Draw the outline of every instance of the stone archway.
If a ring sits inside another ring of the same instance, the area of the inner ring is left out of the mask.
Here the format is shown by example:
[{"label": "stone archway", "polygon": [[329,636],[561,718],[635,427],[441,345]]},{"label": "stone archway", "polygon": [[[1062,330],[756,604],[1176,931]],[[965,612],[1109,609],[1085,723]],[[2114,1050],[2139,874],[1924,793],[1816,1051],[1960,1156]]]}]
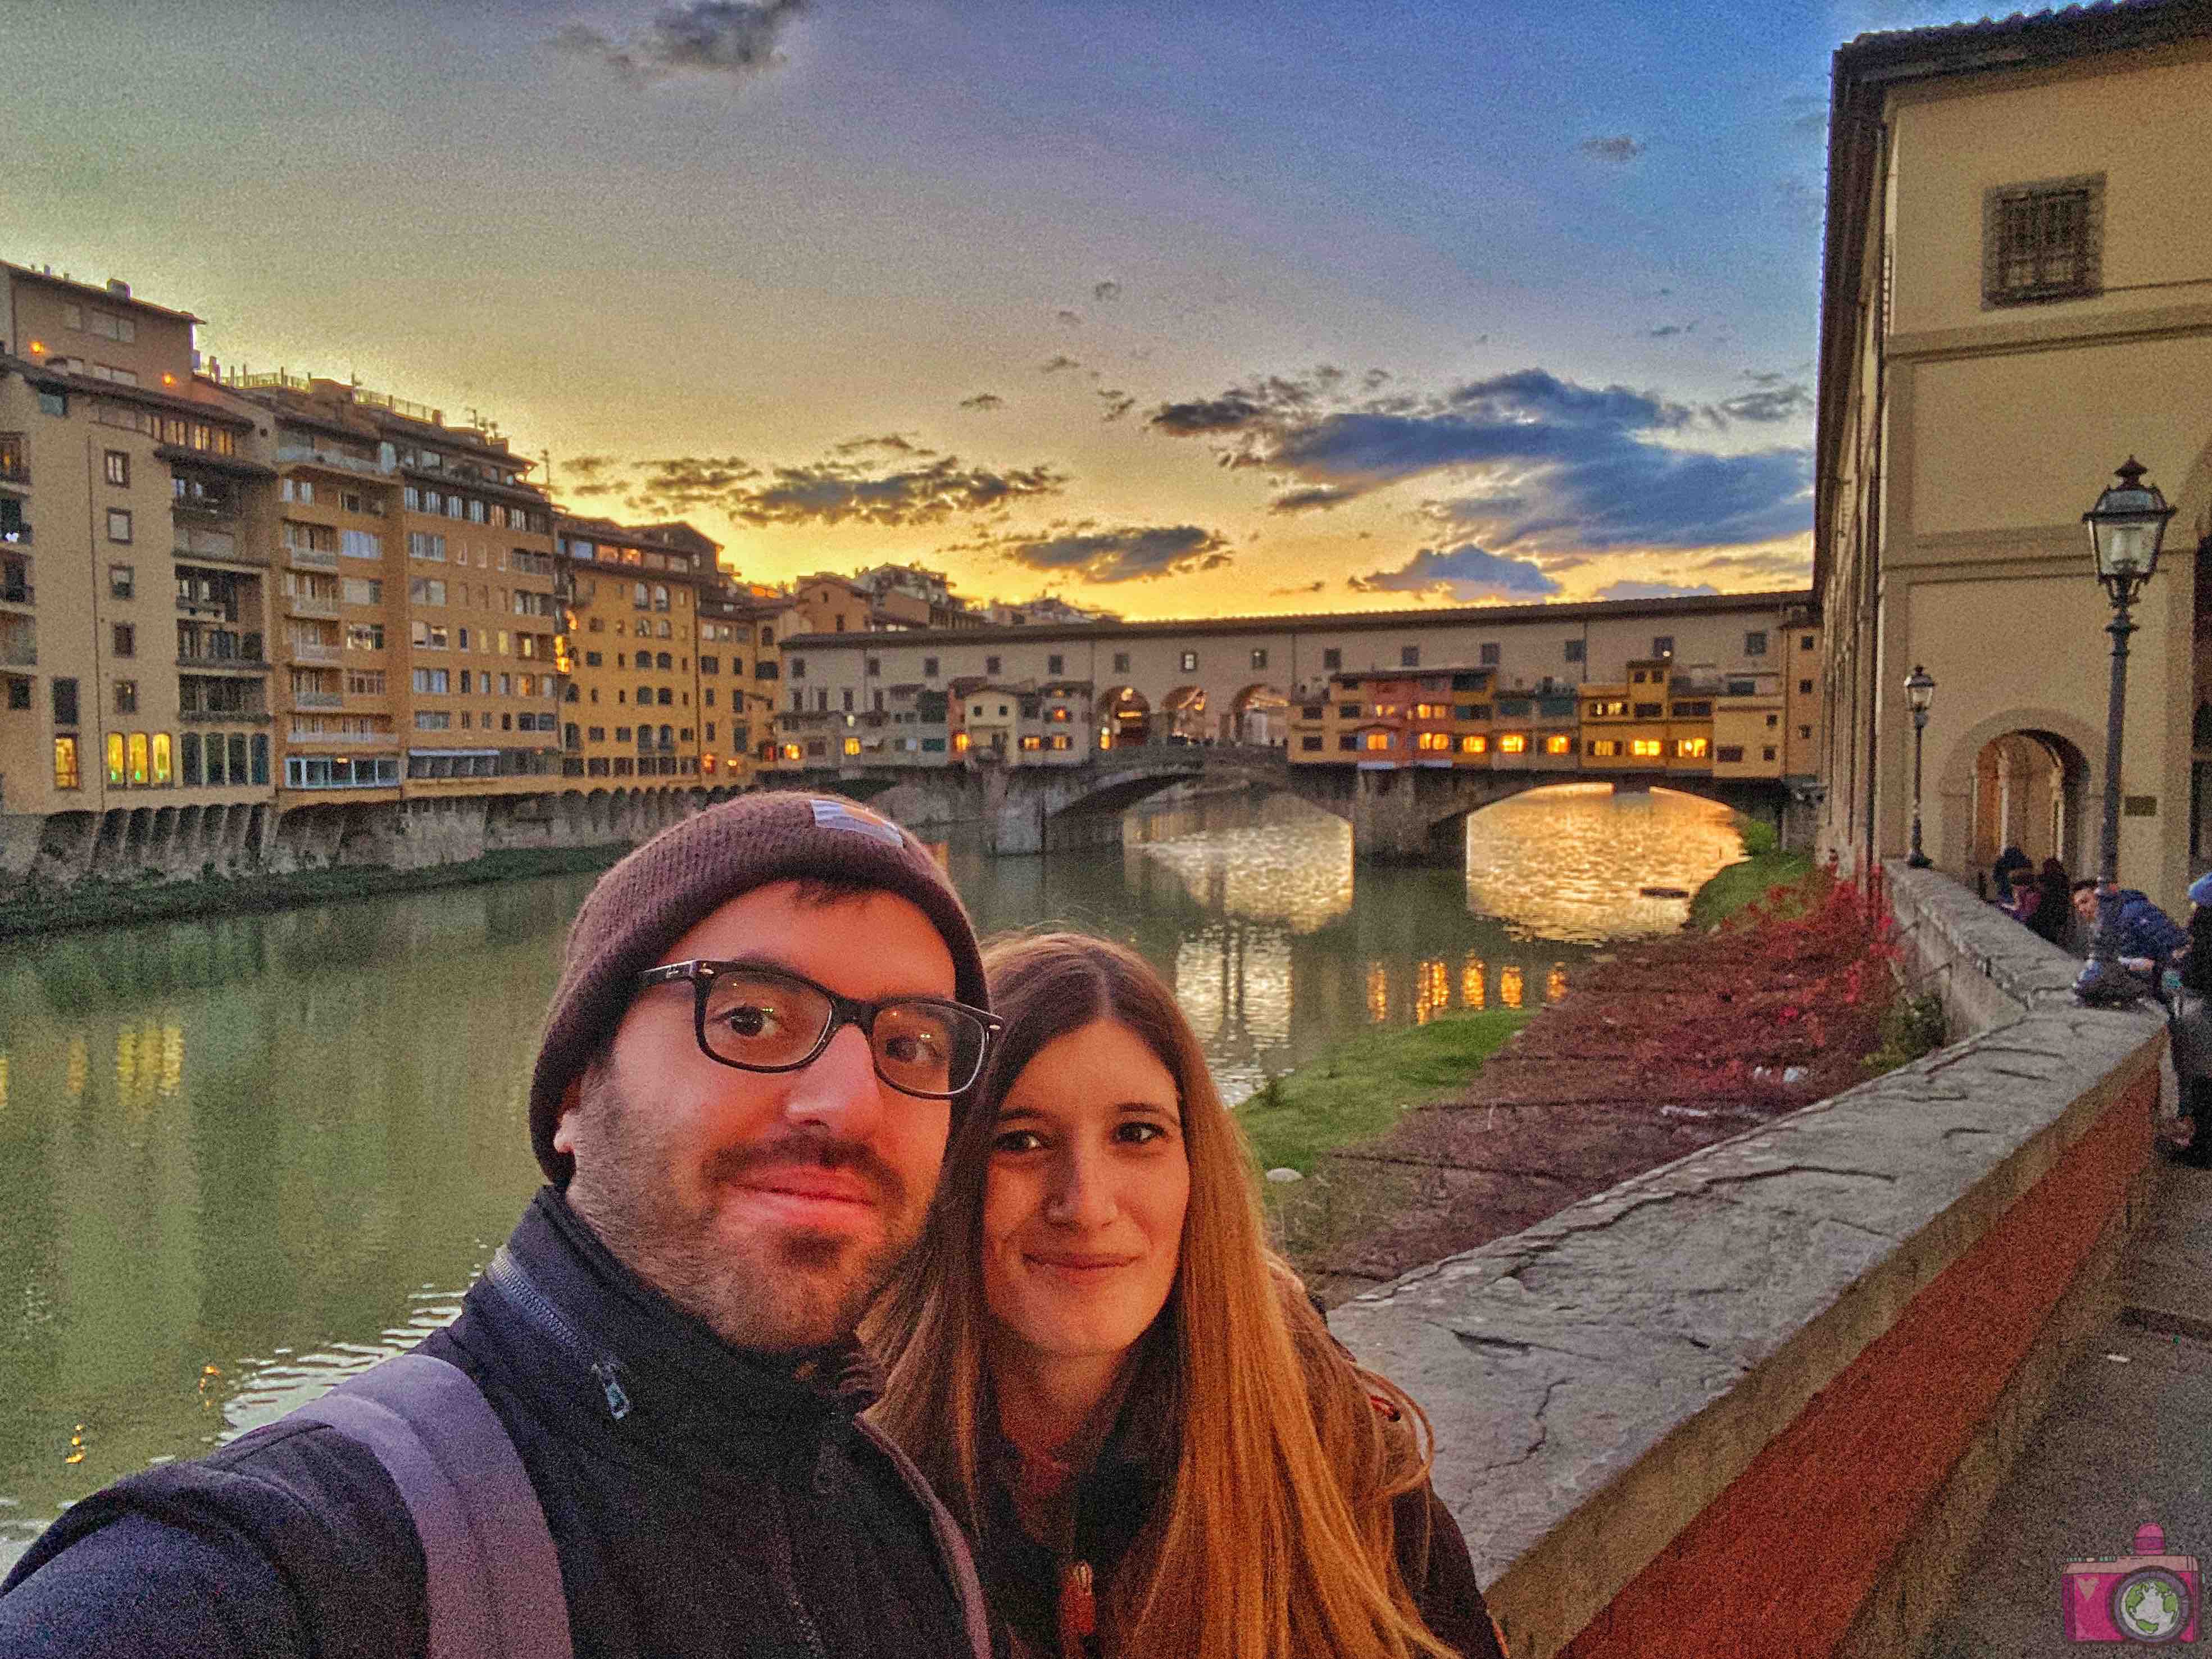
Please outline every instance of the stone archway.
[{"label": "stone archway", "polygon": [[1203,686],[1185,684],[1171,690],[1161,699],[1160,710],[1168,740],[1193,744],[1203,742],[1209,735],[1205,717],[1208,702]]},{"label": "stone archway", "polygon": [[1132,685],[1109,687],[1094,702],[1094,714],[1099,727],[1099,745],[1102,750],[1142,745],[1151,739],[1152,708],[1148,700]]},{"label": "stone archway", "polygon": [[2055,856],[2079,876],[2096,857],[2090,811],[2092,768],[2102,751],[2102,738],[2075,715],[2050,708],[2021,708],[1993,716],[1973,726],[1950,746],[1937,776],[1935,823],[1923,817],[1926,845],[1937,865],[1970,879],[1973,870],[1987,870],[2004,847],[2015,844],[2034,862]]},{"label": "stone archway", "polygon": [[1239,744],[1267,747],[1281,747],[1287,744],[1290,698],[1278,688],[1261,682],[1244,686],[1232,700],[1225,737],[1229,742]]}]

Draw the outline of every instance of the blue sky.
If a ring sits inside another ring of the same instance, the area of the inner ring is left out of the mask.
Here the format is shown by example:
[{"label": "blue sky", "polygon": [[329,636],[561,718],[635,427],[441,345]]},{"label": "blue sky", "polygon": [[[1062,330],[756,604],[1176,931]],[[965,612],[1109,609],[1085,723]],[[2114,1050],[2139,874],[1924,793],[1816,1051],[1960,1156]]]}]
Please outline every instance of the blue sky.
[{"label": "blue sky", "polygon": [[911,558],[943,567],[969,595],[1057,592],[1140,617],[1777,586],[1801,580],[1809,562],[1811,394],[1828,54],[1856,33],[1970,16],[1881,0],[1825,5],[1407,4],[1239,0],[696,0],[672,6],[241,0],[0,0],[12,71],[0,191],[0,257],[106,279],[209,318],[202,344],[228,363],[333,374],[497,421],[574,505],[623,516],[690,516],[754,579]]}]

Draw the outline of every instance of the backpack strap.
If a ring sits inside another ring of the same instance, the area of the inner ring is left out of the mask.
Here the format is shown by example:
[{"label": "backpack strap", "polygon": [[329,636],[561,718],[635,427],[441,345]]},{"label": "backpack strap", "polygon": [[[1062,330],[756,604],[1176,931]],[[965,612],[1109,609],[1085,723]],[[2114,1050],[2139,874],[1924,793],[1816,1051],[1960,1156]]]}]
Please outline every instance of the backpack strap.
[{"label": "backpack strap", "polygon": [[473,1379],[452,1364],[417,1352],[377,1364],[290,1416],[332,1426],[376,1455],[404,1500],[424,1554],[428,1620],[428,1659],[572,1659],[570,1629],[558,1558],[538,1499],[507,1433]]}]

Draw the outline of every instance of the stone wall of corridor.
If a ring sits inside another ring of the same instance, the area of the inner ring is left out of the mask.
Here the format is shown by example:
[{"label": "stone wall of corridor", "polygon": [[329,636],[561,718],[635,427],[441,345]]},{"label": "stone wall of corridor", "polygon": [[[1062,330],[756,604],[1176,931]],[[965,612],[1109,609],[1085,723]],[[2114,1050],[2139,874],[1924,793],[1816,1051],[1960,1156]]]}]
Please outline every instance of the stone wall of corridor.
[{"label": "stone wall of corridor", "polygon": [[1436,1487],[1458,1516],[1516,1659],[1650,1659],[1730,1653],[1893,1656],[1913,1651],[2073,1340],[2104,1314],[2111,1267],[2145,1202],[2166,1033],[2155,1014],[2083,1010],[2067,994],[2077,964],[1941,875],[1896,866],[1887,874],[1912,975],[1942,994],[1958,1041],[1922,1061],[1621,1184],[1522,1233],[1422,1269],[1344,1305],[1331,1318],[1338,1334],[1423,1402],[1436,1428]]}]

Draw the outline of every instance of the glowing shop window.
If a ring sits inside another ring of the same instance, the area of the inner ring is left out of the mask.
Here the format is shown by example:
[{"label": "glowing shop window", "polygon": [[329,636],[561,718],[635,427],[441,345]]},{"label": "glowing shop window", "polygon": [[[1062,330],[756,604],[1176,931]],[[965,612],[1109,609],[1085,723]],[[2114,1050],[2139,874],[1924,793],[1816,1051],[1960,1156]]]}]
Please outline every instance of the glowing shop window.
[{"label": "glowing shop window", "polygon": [[1708,739],[1702,738],[1679,739],[1675,746],[1678,757],[1689,758],[1705,758],[1708,754]]},{"label": "glowing shop window", "polygon": [[159,786],[167,786],[172,782],[172,738],[169,733],[153,734],[151,756],[153,783]]},{"label": "glowing shop window", "polygon": [[1620,752],[1619,741],[1613,739],[1593,739],[1589,742],[1588,751],[1593,757],[1610,757],[1617,756]]},{"label": "glowing shop window", "polygon": [[77,739],[73,737],[58,737],[53,740],[54,757],[54,787],[58,789],[78,789],[81,786]]},{"label": "glowing shop window", "polygon": [[968,733],[963,732],[953,734],[953,750],[957,753],[966,753],[971,746],[971,739]]},{"label": "glowing shop window", "polygon": [[842,752],[848,757],[857,756],[861,753],[861,740],[857,738],[848,737],[843,740]]},{"label": "glowing shop window", "polygon": [[1499,751],[1507,754],[1522,754],[1527,751],[1528,739],[1524,734],[1514,733],[1501,736],[1498,740]]},{"label": "glowing shop window", "polygon": [[110,787],[121,787],[125,779],[125,739],[120,732],[110,732],[106,738],[106,751],[107,781]]},{"label": "glowing shop window", "polygon": [[149,750],[147,733],[133,732],[129,735],[129,781],[134,786],[145,786],[149,781]]},{"label": "glowing shop window", "polygon": [[1552,735],[1545,739],[1545,752],[1553,755],[1564,755],[1571,754],[1573,750],[1573,738],[1565,735]]},{"label": "glowing shop window", "polygon": [[1386,750],[1391,747],[1391,736],[1389,732],[1368,732],[1364,738],[1364,746],[1370,750]]},{"label": "glowing shop window", "polygon": [[1460,749],[1462,753],[1479,755],[1487,752],[1488,740],[1485,735],[1471,734],[1462,737],[1460,740]]},{"label": "glowing shop window", "polygon": [[1658,757],[1662,751],[1662,744],[1658,739],[1632,739],[1629,752],[1635,757]]}]

